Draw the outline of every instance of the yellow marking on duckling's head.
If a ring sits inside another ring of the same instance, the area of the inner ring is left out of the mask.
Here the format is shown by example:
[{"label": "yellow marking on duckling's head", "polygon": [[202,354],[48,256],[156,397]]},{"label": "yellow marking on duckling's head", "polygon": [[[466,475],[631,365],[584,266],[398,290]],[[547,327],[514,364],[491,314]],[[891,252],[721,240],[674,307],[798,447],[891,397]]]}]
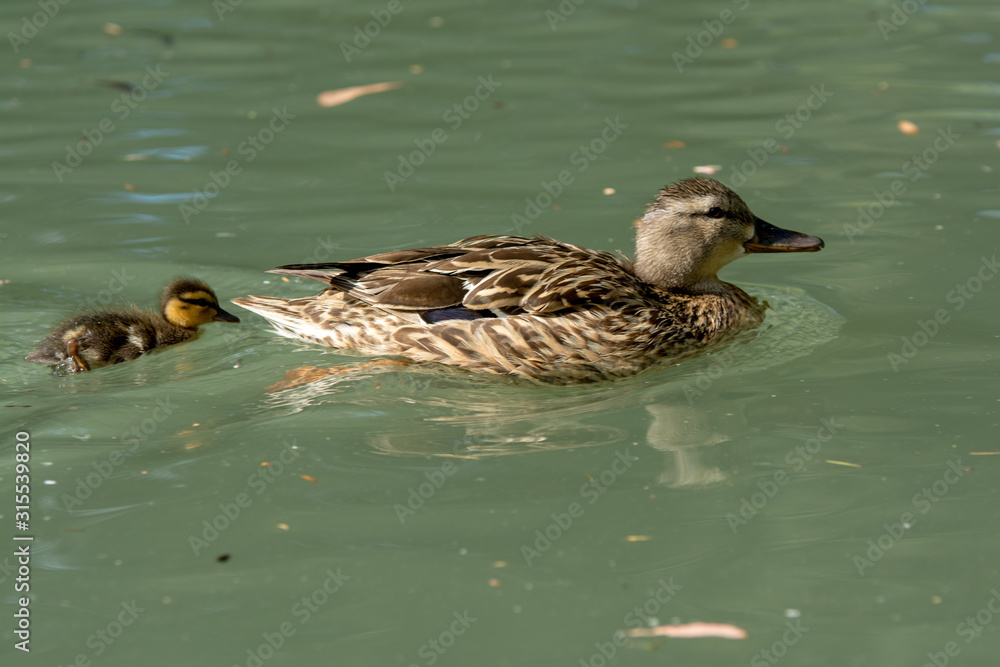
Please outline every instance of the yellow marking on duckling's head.
[{"label": "yellow marking on duckling's head", "polygon": [[201,325],[215,321],[232,322],[239,322],[239,319],[225,311],[220,307],[213,291],[203,282],[189,278],[175,280],[165,288],[161,303],[162,316],[170,323],[188,329],[195,329]]}]

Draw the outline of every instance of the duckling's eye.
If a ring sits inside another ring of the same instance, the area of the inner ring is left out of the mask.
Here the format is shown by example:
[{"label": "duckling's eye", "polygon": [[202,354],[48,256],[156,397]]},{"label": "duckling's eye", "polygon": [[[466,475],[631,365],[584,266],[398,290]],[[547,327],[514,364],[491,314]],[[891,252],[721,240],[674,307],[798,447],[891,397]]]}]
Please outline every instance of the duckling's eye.
[{"label": "duckling's eye", "polygon": [[712,207],[707,211],[706,215],[711,218],[720,218],[725,216],[725,211],[719,207]]}]

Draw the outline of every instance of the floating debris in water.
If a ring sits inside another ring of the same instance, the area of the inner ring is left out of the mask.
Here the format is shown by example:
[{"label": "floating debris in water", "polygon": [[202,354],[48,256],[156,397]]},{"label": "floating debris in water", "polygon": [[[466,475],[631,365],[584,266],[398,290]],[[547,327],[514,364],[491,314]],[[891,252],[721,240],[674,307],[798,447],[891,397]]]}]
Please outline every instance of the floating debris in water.
[{"label": "floating debris in water", "polygon": [[331,107],[341,105],[363,96],[387,91],[399,88],[404,84],[401,82],[385,82],[379,83],[333,90],[325,91],[321,93],[317,96],[317,102],[322,107]]},{"label": "floating debris in water", "polygon": [[99,85],[127,92],[131,92],[138,88],[138,85],[127,81],[111,80],[100,79],[95,82]]},{"label": "floating debris in water", "polygon": [[[172,46],[174,42],[174,36],[168,33],[158,30],[138,28],[131,28],[127,30],[131,33],[153,38],[159,40],[167,47]],[[109,22],[104,25],[102,31],[107,35],[116,37],[121,35],[125,32],[125,28],[119,24]]]},{"label": "floating debris in water", "polygon": [[627,637],[660,637],[683,638],[699,638],[712,637],[730,639],[744,639],[748,637],[747,631],[734,625],[719,623],[692,622],[678,625],[662,625],[650,628],[634,628],[626,631]]}]

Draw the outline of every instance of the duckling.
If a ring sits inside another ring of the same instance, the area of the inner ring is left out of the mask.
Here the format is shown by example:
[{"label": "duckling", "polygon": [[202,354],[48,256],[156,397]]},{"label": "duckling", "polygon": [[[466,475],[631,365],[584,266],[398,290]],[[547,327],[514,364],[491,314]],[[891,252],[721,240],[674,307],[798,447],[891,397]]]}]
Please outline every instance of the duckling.
[{"label": "duckling", "polygon": [[209,322],[241,322],[238,318],[222,309],[214,292],[205,282],[191,278],[179,278],[168,284],[162,294],[159,313],[134,307],[80,314],[59,324],[52,331],[25,360],[38,363],[55,364],[67,363],[71,372],[80,372],[135,359],[152,349],[177,344],[195,338],[198,334],[198,327]]}]

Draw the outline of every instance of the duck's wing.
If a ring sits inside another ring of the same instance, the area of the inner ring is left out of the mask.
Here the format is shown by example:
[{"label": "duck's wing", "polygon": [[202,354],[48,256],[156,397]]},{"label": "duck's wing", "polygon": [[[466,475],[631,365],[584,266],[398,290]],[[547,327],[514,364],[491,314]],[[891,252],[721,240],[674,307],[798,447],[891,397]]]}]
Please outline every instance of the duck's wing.
[{"label": "duck's wing", "polygon": [[530,239],[513,236],[479,236],[445,246],[393,251],[345,262],[283,266],[270,272],[312,278],[363,302],[386,310],[427,311],[458,307],[504,315],[555,312],[610,300],[636,291],[640,284],[631,270],[631,262],[610,253],[595,251],[541,237]]}]

